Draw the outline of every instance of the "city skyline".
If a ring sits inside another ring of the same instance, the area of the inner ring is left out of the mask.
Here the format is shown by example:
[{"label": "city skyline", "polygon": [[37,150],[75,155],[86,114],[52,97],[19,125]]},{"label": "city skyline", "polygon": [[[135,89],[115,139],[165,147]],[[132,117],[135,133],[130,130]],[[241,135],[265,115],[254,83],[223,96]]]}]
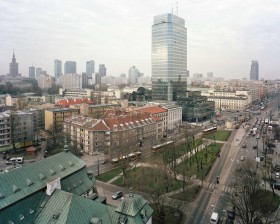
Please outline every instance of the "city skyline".
[{"label": "city skyline", "polygon": [[[118,76],[122,73],[126,73],[129,68],[134,65],[146,76],[151,76],[151,29],[154,16],[172,12],[171,7],[176,15],[176,1],[124,1],[116,3],[115,1],[101,1],[97,0],[93,2],[83,1],[62,1],[49,3],[39,0],[35,2],[23,1],[18,2],[6,1],[1,1],[0,6],[2,10],[0,17],[1,48],[0,57],[0,75],[5,75],[9,73],[9,65],[14,47],[19,68],[19,72],[24,76],[28,76],[28,70],[31,65],[47,70],[49,74],[53,75],[53,65],[54,59],[58,59],[65,63],[65,61],[77,61],[77,73],[86,72],[85,62],[92,59],[98,64],[105,64],[107,69],[107,75]],[[277,79],[280,71],[278,65],[279,47],[278,32],[277,28],[280,21],[280,2],[272,0],[269,5],[263,0],[257,2],[250,0],[245,2],[238,0],[226,1],[218,4],[213,0],[204,1],[190,1],[179,3],[178,15],[185,20],[188,31],[188,53],[187,57],[189,74],[213,72],[215,77],[221,76],[227,79],[234,78],[249,78],[251,61],[256,59],[261,65],[259,73],[260,78]]]}]

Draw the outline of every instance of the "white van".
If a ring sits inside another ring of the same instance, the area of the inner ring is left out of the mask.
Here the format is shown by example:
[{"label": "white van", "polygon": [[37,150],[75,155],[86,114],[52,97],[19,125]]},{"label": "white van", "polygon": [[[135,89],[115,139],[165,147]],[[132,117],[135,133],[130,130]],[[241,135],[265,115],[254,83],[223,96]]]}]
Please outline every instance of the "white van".
[{"label": "white van", "polygon": [[9,164],[13,164],[15,162],[16,163],[20,163],[20,164],[24,163],[24,158],[22,157],[16,157],[14,158],[10,158],[9,161],[8,159],[6,163]]},{"label": "white van", "polygon": [[213,212],[210,219],[210,223],[213,224],[217,224],[219,221],[219,217],[218,213],[214,212]]}]

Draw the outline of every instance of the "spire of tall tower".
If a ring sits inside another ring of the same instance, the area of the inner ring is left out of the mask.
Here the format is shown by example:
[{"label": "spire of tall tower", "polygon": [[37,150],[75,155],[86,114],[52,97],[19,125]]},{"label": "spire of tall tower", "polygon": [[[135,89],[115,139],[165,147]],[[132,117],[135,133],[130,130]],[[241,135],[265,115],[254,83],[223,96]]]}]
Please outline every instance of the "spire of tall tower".
[{"label": "spire of tall tower", "polygon": [[13,51],[13,58],[15,58],[14,48]]}]

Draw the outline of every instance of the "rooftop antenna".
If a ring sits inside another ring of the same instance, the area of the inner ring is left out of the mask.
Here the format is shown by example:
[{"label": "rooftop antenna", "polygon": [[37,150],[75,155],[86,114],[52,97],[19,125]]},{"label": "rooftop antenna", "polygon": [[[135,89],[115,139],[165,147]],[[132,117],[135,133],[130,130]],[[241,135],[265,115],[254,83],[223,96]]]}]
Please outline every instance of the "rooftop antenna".
[{"label": "rooftop antenna", "polygon": [[176,16],[178,16],[178,1],[176,1]]}]

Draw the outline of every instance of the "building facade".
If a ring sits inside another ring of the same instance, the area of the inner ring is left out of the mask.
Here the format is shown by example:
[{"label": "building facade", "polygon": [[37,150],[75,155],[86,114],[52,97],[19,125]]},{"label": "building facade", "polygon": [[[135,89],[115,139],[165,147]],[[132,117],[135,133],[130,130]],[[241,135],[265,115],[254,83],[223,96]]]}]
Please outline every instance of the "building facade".
[{"label": "building facade", "polygon": [[55,59],[54,62],[54,72],[55,80],[57,83],[57,81],[62,74],[62,61],[57,59]]},{"label": "building facade", "polygon": [[95,64],[94,60],[89,60],[91,61],[87,61],[86,64],[86,74],[88,78],[88,79],[92,79],[92,77],[95,72]]},{"label": "building facade", "polygon": [[165,100],[172,101],[186,96],[187,78],[187,30],[185,26],[185,20],[171,13],[164,14],[154,17],[154,22],[152,26],[152,78],[153,100]]},{"label": "building facade", "polygon": [[38,86],[42,89],[46,89],[51,88],[52,84],[52,77],[50,75],[44,74],[40,74],[42,75],[38,75],[36,78],[38,83]]},{"label": "building facade", "polygon": [[139,145],[142,140],[150,143],[156,142],[158,136],[157,123],[162,121],[146,113],[136,113],[134,114],[128,114],[118,115],[114,114],[102,119],[97,119],[81,116],[75,116],[69,117],[64,120],[64,132],[69,133],[72,141],[76,141],[78,146],[82,150],[86,153],[92,154],[102,152],[108,154],[110,158],[113,158],[125,155],[139,150]]},{"label": "building facade", "polygon": [[9,66],[9,76],[14,76],[12,77],[18,76],[20,75],[18,71],[18,63],[16,61],[15,54],[13,50],[13,54],[12,61]]},{"label": "building facade", "polygon": [[259,80],[259,66],[258,61],[252,61],[250,73],[250,79],[253,80]]},{"label": "building facade", "polygon": [[63,125],[64,119],[73,115],[78,115],[79,113],[79,109],[67,108],[52,108],[50,109],[46,109],[45,112],[45,130],[47,130],[55,132],[61,132],[63,128]]},{"label": "building facade", "polygon": [[66,61],[64,65],[64,75],[66,74],[73,73],[77,73],[76,64],[76,62],[74,61]]},{"label": "building facade", "polygon": [[100,64],[99,67],[99,74],[101,77],[106,76],[106,69],[105,64]]},{"label": "building facade", "polygon": [[81,75],[74,73],[66,73],[60,77],[58,82],[62,87],[64,89],[82,89],[83,86],[82,85],[83,82],[82,77]]},{"label": "building facade", "polygon": [[29,78],[35,78],[36,77],[35,68],[36,67],[32,66],[30,67],[29,68]]},{"label": "building facade", "polygon": [[135,66],[133,66],[131,67],[130,68],[128,72],[129,78],[129,84],[136,84],[138,83],[139,71]]}]

